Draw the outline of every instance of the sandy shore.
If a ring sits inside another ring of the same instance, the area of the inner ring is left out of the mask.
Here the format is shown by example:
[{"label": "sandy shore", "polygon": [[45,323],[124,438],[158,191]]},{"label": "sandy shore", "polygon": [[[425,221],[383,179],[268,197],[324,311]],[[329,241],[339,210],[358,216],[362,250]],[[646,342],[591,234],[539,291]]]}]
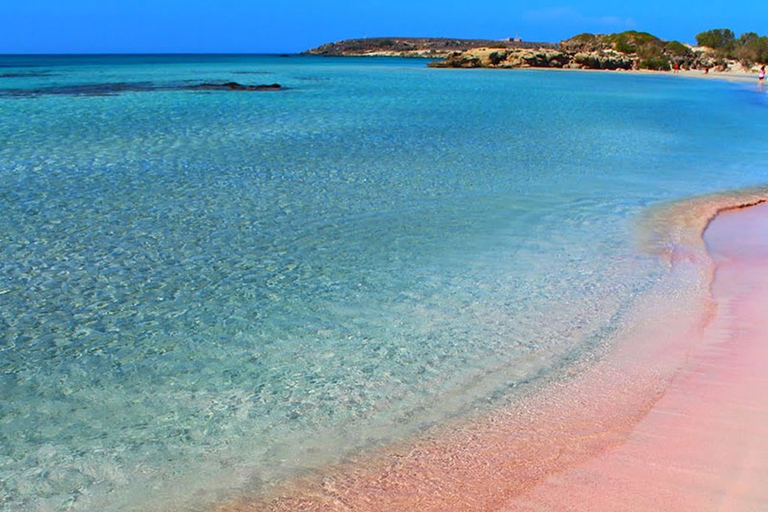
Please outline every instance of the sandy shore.
[{"label": "sandy shore", "polygon": [[[616,73],[639,74],[656,75],[686,78],[693,78],[711,80],[722,80],[734,82],[745,82],[754,83],[756,87],[760,85],[758,81],[758,77],[757,73],[743,68],[725,71],[711,71],[706,73],[702,70],[686,70],[682,69],[678,71],[634,70],[622,70],[578,69],[550,68],[537,68],[533,67],[524,69],[533,70],[565,72],[606,73]],[[768,90],[768,84],[763,84],[767,92]]]},{"label": "sandy shore", "polygon": [[716,269],[711,287],[716,306],[715,314],[661,398],[631,431],[626,441],[611,451],[548,479],[503,510],[568,510],[567,504],[579,503],[578,510],[667,511],[691,510],[753,511],[768,510],[768,406],[765,398],[768,387],[768,345],[765,341],[768,325],[765,309],[768,299],[768,208],[763,205],[745,210],[725,212],[712,222],[704,236]]},{"label": "sandy shore", "polygon": [[683,77],[687,77],[707,79],[716,79],[740,82],[754,82],[757,86],[758,82],[757,73],[753,73],[748,70],[741,69],[741,70],[718,72],[720,71],[711,71],[707,74],[700,70],[682,70],[675,72],[664,72],[662,73],[675,75]]},{"label": "sandy shore", "polygon": [[768,402],[764,399],[768,390],[768,343],[764,342],[768,319],[764,313],[768,297],[768,206],[731,209],[764,201],[765,190],[747,194],[706,198],[656,211],[646,226],[644,237],[670,265],[675,286],[652,291],[620,329],[615,346],[599,359],[573,369],[571,374],[489,416],[442,428],[411,444],[389,448],[278,489],[269,497],[243,499],[217,508],[218,512],[253,511],[623,511],[743,511],[768,510]]}]

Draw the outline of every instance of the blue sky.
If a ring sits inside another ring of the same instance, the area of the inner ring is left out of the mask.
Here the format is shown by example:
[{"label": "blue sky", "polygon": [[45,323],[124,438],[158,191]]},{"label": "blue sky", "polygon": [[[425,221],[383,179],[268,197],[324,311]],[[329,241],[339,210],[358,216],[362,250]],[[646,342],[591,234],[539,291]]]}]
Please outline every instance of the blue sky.
[{"label": "blue sky", "polygon": [[382,36],[413,36],[497,39],[518,36],[527,41],[559,41],[581,32],[608,33],[631,29],[650,32],[664,39],[695,43],[696,33],[713,28],[731,28],[737,35],[750,31],[768,35],[768,2],[763,0],[637,0],[630,2],[595,0],[441,0],[368,0],[354,2],[346,0],[0,0],[0,53],[160,53],[171,52],[294,53],[328,42],[351,38]]}]

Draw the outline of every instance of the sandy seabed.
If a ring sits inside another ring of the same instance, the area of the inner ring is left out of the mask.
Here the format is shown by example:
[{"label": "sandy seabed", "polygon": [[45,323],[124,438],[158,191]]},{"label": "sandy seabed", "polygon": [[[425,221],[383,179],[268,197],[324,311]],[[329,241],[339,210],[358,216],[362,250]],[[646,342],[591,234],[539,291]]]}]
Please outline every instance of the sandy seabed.
[{"label": "sandy seabed", "polygon": [[768,360],[768,206],[761,204],[768,196],[764,189],[705,198],[656,209],[643,225],[642,234],[648,249],[669,262],[674,286],[659,287],[641,302],[606,354],[540,390],[486,416],[438,430],[407,445],[390,447],[273,490],[269,496],[249,497],[217,507],[216,512],[269,511],[708,511],[768,511]]}]

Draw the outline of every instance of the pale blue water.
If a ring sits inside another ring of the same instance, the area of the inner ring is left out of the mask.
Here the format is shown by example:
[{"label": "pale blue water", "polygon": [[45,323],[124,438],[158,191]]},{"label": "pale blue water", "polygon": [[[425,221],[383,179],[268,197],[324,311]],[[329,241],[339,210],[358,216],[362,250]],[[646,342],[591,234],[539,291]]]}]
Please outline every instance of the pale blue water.
[{"label": "pale blue water", "polygon": [[[406,438],[441,420],[508,399],[510,390],[545,376],[602,345],[620,325],[635,302],[667,269],[636,249],[635,220],[653,203],[768,182],[768,104],[755,85],[618,73],[506,72],[426,69],[424,61],[245,56],[167,57],[0,57],[0,509],[4,511],[205,510],[210,503],[244,492],[258,492],[272,483],[376,444]],[[172,88],[207,81],[284,85],[278,92],[197,92]]]}]

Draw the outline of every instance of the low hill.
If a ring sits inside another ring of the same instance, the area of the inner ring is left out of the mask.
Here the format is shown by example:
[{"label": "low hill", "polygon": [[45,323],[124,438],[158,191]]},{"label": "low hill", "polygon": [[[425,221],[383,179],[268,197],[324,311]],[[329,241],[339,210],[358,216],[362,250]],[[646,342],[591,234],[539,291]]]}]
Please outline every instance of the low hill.
[{"label": "low hill", "polygon": [[352,39],[329,43],[306,51],[304,54],[329,56],[389,56],[435,58],[444,58],[456,52],[460,52],[475,48],[487,47],[494,48],[554,48],[559,46],[555,43],[539,43],[510,40],[463,39],[447,38],[422,38],[379,37],[375,38]]}]

